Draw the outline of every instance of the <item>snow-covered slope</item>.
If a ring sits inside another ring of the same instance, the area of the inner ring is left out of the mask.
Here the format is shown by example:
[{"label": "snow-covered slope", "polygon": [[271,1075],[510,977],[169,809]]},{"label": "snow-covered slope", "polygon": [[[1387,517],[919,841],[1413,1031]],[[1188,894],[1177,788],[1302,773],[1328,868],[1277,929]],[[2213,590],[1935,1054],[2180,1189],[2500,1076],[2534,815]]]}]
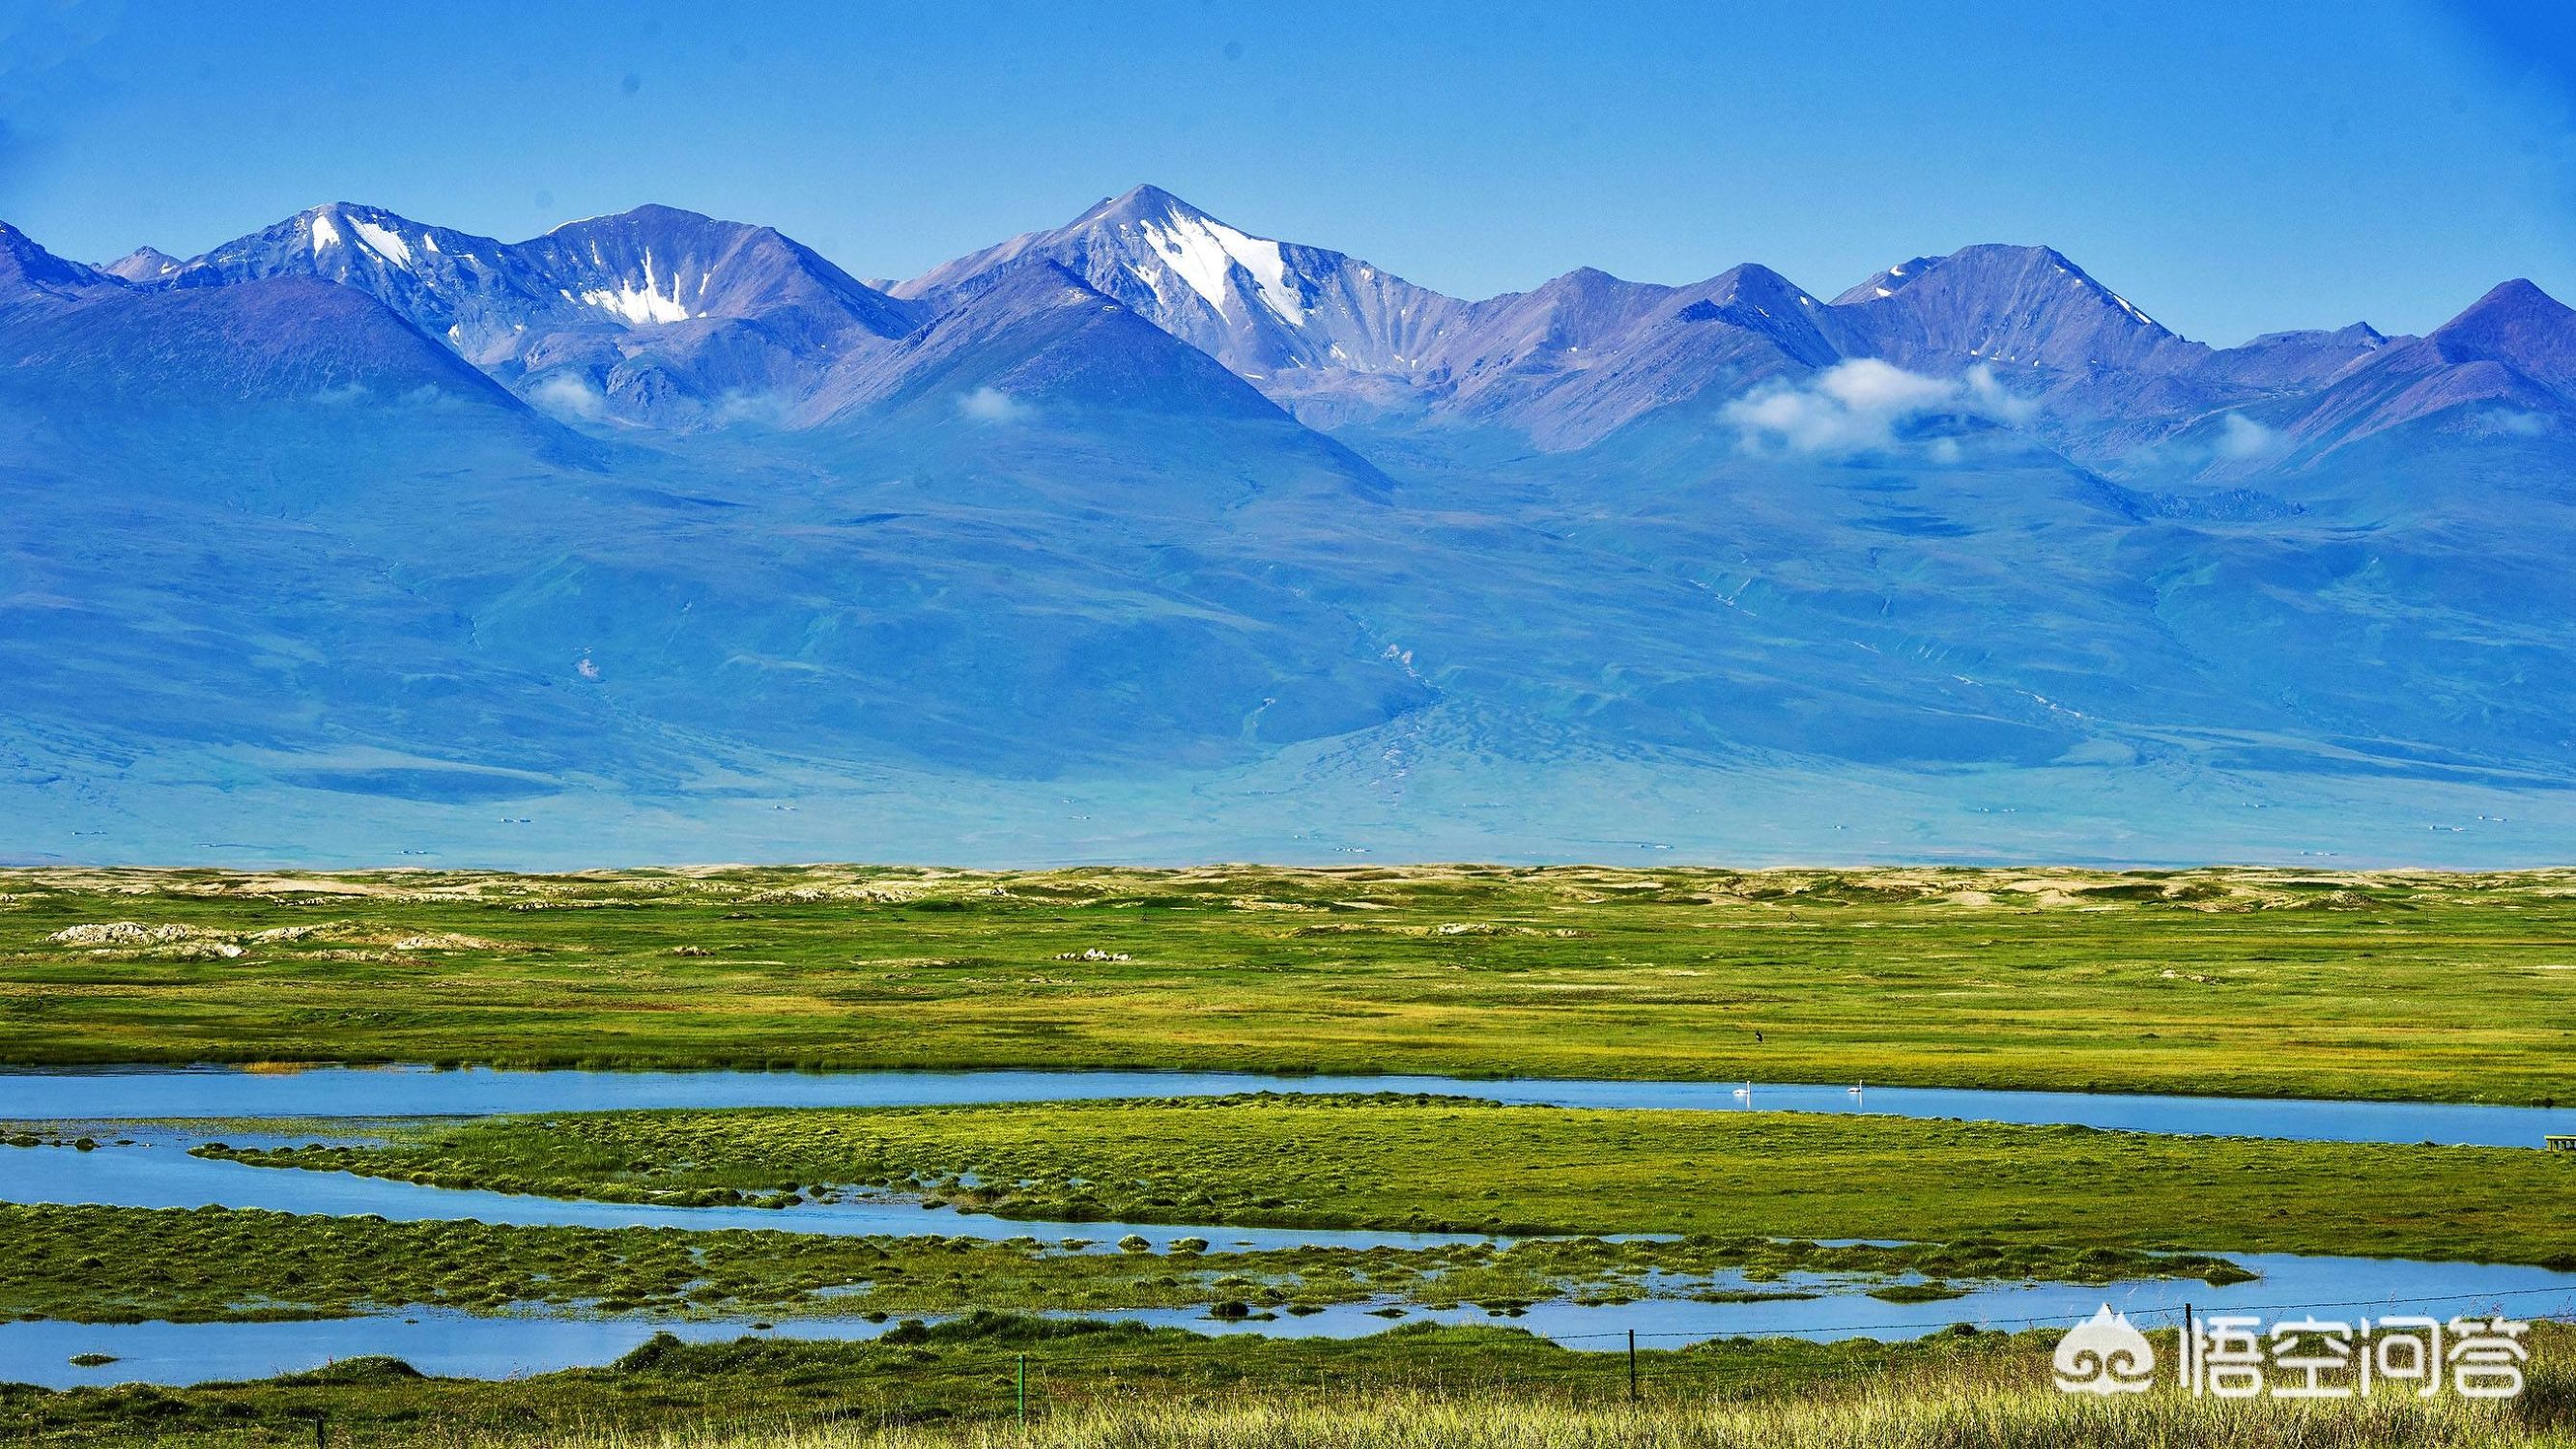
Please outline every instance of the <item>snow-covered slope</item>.
[{"label": "snow-covered slope", "polygon": [[944,265],[893,289],[897,295],[939,305],[993,273],[1034,262],[1053,263],[1285,402],[1311,398],[1328,409],[1343,395],[1380,396],[1377,378],[1411,379],[1463,315],[1464,305],[1343,253],[1258,237],[1224,223],[1157,187],[1142,186],[1098,204],[1062,228],[1027,234]]},{"label": "snow-covered slope", "polygon": [[114,262],[103,265],[98,270],[132,283],[149,285],[163,281],[173,276],[185,265],[184,261],[150,246],[144,246]]},{"label": "snow-covered slope", "polygon": [[737,416],[776,416],[801,403],[839,355],[907,334],[919,321],[917,309],[873,291],[774,229],[730,223],[659,205],[571,224],[527,242],[509,243],[417,222],[379,208],[339,203],[310,210],[154,277],[161,285],[184,288],[284,276],[313,276],[366,291],[539,405],[573,416],[675,427],[699,426]]}]

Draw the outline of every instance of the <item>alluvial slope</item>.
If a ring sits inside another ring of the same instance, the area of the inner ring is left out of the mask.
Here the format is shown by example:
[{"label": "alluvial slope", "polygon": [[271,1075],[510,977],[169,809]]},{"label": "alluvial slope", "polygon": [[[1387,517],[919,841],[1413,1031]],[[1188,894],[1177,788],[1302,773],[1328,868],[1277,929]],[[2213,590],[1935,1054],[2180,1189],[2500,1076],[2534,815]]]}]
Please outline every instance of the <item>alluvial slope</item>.
[{"label": "alluvial slope", "polygon": [[54,257],[13,230],[0,225],[0,396],[32,409],[30,419],[102,429],[149,422],[157,409],[205,410],[235,404],[314,400],[356,395],[429,395],[511,414],[522,409],[488,378],[361,291],[298,278],[208,289],[138,289],[108,274]]},{"label": "alluvial slope", "polygon": [[1218,363],[1051,262],[1033,261],[981,279],[975,287],[949,295],[937,321],[900,345],[848,358],[835,368],[807,408],[812,420],[827,421],[891,409],[946,405],[984,422],[1009,423],[1044,402],[1152,413],[1175,418],[1202,416],[1280,418],[1276,407]]}]

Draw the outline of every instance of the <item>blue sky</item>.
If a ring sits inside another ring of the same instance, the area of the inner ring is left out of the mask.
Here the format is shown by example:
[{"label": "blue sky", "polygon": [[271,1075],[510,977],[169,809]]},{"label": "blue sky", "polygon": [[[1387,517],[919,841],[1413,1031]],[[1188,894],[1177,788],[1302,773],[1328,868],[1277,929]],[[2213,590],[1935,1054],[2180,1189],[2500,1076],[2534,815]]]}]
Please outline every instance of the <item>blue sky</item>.
[{"label": "blue sky", "polygon": [[1757,259],[1828,295],[1893,260],[1985,240],[2051,243],[2184,334],[2228,344],[2264,330],[2368,320],[2392,331],[2428,329],[2510,275],[2576,301],[2575,31],[2555,7],[2419,3],[1893,4],[1629,5],[1592,17],[1548,5],[1021,4],[772,6],[661,3],[249,8],[0,0],[0,216],[65,255],[100,261],[147,242],[185,256],[319,202],[348,199],[507,239],[652,200],[781,227],[863,276],[903,276],[1150,179],[1251,231],[1348,250],[1436,289],[1472,296],[1525,288],[1578,265],[1676,283]]}]

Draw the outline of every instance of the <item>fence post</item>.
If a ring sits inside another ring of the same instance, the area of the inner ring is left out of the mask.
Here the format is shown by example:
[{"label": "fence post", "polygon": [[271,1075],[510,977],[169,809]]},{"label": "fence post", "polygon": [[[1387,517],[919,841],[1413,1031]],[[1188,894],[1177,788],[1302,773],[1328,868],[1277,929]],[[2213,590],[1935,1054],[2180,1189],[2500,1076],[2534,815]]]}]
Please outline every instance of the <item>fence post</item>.
[{"label": "fence post", "polygon": [[1639,1388],[1636,1331],[1632,1328],[1627,1331],[1628,1399],[1633,1405],[1638,1399]]},{"label": "fence post", "polygon": [[2196,1394],[2198,1383],[2195,1360],[2196,1354],[2196,1327],[2193,1305],[2187,1301],[2184,1306],[2183,1339],[2181,1346],[2181,1374],[2187,1388]]}]

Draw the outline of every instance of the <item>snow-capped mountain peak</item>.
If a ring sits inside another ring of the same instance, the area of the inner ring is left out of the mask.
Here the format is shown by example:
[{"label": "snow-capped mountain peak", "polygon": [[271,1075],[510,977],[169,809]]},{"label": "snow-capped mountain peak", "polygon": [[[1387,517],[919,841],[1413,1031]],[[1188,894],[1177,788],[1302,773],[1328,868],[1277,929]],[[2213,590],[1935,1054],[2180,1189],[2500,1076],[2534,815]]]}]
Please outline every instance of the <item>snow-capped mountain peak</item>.
[{"label": "snow-capped mountain peak", "polygon": [[1027,234],[959,259],[894,288],[895,295],[932,301],[974,290],[1008,268],[1050,262],[1210,355],[1283,402],[1311,392],[1319,375],[1402,373],[1419,361],[1463,305],[1342,253],[1275,240],[1231,225],[1159,187],[1144,185],[1100,201],[1060,229]]},{"label": "snow-capped mountain peak", "polygon": [[733,399],[801,395],[845,352],[905,335],[919,325],[922,310],[873,290],[772,228],[729,222],[662,205],[585,219],[518,244],[423,224],[378,207],[336,201],[315,207],[172,268],[165,261],[136,263],[142,286],[190,287],[290,276],[313,277],[363,290],[475,365],[534,399],[568,406],[579,415],[686,426],[735,410]]},{"label": "snow-capped mountain peak", "polygon": [[[1291,275],[1290,262],[1281,243],[1234,228],[1156,186],[1143,185],[1101,203],[1065,230],[1112,230],[1140,240],[1146,259],[1138,268],[1161,299],[1172,281],[1182,284],[1219,312],[1247,300],[1259,302],[1270,314],[1293,326],[1304,326],[1307,303]],[[1242,296],[1232,274],[1238,266],[1253,281],[1249,297]]]},{"label": "snow-capped mountain peak", "polygon": [[1183,214],[1166,220],[1140,219],[1136,224],[1148,245],[1167,259],[1168,275],[1175,275],[1210,304],[1223,312],[1236,298],[1236,289],[1230,285],[1232,269],[1240,267],[1257,282],[1256,296],[1273,314],[1291,325],[1303,326],[1306,309],[1298,290],[1289,282],[1286,262],[1278,242],[1254,237],[1208,219]]},{"label": "snow-capped mountain peak", "polygon": [[[148,247],[103,268],[67,263],[0,226],[0,303],[27,309],[130,289],[145,294],[283,278],[315,279],[359,289],[523,399],[581,418],[686,428],[742,417],[822,419],[897,391],[917,364],[991,342],[982,329],[1060,330],[1048,367],[1104,396],[1141,390],[1146,360],[1171,354],[1137,346],[1133,327],[1072,328],[1085,309],[1123,311],[1195,349],[1311,425],[1437,423],[1509,430],[1550,450],[1584,449],[1655,414],[1686,428],[1708,426],[1720,403],[1864,359],[1947,379],[1979,372],[2027,405],[2015,422],[2092,466],[2129,467],[2170,436],[2196,439],[2233,413],[2310,451],[2421,418],[2576,410],[2576,315],[2527,282],[2506,283],[2427,338],[2389,338],[2366,326],[2272,334],[2221,352],[2181,338],[2053,247],[1984,245],[1897,262],[1826,303],[1770,268],[1748,264],[1685,286],[1631,281],[1585,266],[1524,291],[1471,302],[1438,294],[1345,253],[1256,234],[1148,184],[1095,203],[1062,227],[1019,235],[894,286],[864,283],[777,230],[656,204],[568,223],[509,244],[348,201],[314,207],[185,263]],[[2240,422],[2236,451],[2212,455],[2246,469],[2292,454],[2252,448]],[[1074,340],[1125,351],[1114,368],[1073,362]]]},{"label": "snow-capped mountain peak", "polygon": [[113,262],[102,265],[97,270],[131,283],[150,284],[172,277],[185,265],[182,260],[147,244]]},{"label": "snow-capped mountain peak", "polygon": [[278,276],[309,276],[361,287],[419,324],[435,318],[434,333],[450,323],[463,298],[489,286],[501,270],[501,242],[420,223],[383,208],[347,202],[335,202],[305,210],[270,227],[228,242],[171,270],[155,264],[150,275],[131,278],[145,285],[213,285]]}]

